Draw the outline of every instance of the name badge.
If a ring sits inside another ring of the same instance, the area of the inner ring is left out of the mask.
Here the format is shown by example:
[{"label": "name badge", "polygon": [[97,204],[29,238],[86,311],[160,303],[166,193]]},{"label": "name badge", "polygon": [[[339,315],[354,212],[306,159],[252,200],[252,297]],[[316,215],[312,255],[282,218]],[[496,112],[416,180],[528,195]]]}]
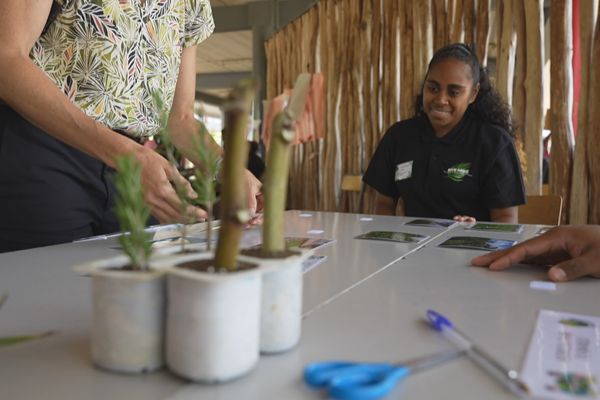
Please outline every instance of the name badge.
[{"label": "name badge", "polygon": [[397,164],[395,174],[395,181],[398,181],[403,180],[409,178],[412,176],[412,169],[413,161],[408,161],[408,162]]}]

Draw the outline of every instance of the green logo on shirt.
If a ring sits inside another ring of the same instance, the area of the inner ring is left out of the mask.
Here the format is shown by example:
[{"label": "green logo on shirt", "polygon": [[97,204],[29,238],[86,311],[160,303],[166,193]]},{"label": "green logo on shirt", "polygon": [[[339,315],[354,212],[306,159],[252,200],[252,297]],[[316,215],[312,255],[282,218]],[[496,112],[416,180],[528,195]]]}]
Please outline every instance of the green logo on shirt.
[{"label": "green logo on shirt", "polygon": [[445,172],[448,178],[456,182],[461,182],[465,176],[470,176],[469,172],[470,172],[471,162],[467,162],[465,163],[460,163],[453,166],[449,168]]}]

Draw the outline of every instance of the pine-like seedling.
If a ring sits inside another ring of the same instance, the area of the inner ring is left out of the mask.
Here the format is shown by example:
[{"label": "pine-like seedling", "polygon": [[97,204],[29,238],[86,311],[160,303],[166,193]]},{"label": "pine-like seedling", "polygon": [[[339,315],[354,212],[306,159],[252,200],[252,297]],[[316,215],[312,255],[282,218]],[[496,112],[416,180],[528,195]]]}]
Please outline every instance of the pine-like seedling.
[{"label": "pine-like seedling", "polygon": [[209,134],[203,124],[200,124],[199,135],[193,138],[192,148],[190,150],[193,156],[201,162],[203,168],[195,168],[193,178],[191,182],[193,188],[197,194],[197,198],[193,200],[194,204],[204,208],[207,213],[207,250],[211,252],[212,244],[212,222],[214,205],[217,200],[216,191],[216,177],[219,172],[220,156],[209,149],[206,143]]},{"label": "pine-like seedling", "polygon": [[[220,156],[210,149],[208,144],[210,140],[209,133],[204,124],[199,123],[198,135],[192,137],[192,146],[186,150],[193,160],[200,162],[200,166],[195,166],[193,178],[189,180],[197,196],[196,198],[190,198],[187,187],[175,181],[174,187],[181,204],[181,215],[188,215],[186,211],[191,204],[205,209],[208,215],[207,222],[207,250],[211,251],[212,241],[212,217],[214,204],[217,200],[216,195],[216,176],[218,172]],[[161,97],[154,93],[154,101],[159,109],[163,110],[159,117],[159,136],[164,147],[165,155],[169,162],[175,169],[179,164],[177,158],[178,152],[174,145],[168,126],[168,114],[164,109]],[[185,246],[187,235],[187,225],[196,222],[191,215],[189,220],[185,221],[181,229],[181,253],[186,252]]]},{"label": "pine-like seedling", "polygon": [[119,241],[125,252],[131,260],[131,268],[135,270],[145,270],[149,268],[148,262],[152,251],[152,245],[150,241],[150,234],[145,231],[146,224],[150,215],[150,211],[144,200],[141,176],[141,167],[133,155],[128,155],[117,158],[117,172],[114,181],[118,194],[115,203],[115,208],[121,229],[124,233],[119,237]]}]

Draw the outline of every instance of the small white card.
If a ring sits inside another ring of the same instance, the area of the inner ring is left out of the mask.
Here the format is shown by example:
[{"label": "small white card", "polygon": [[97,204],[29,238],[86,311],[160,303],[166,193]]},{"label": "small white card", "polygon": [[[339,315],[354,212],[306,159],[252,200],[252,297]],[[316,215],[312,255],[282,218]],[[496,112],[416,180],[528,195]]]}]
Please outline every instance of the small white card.
[{"label": "small white card", "polygon": [[580,399],[600,399],[600,317],[589,316],[545,310],[541,310],[538,316],[536,327],[531,339],[521,375],[521,379],[528,385],[532,397],[536,398],[569,400]]},{"label": "small white card", "polygon": [[395,181],[398,181],[406,179],[411,177],[412,175],[412,171],[413,161],[409,161],[404,163],[398,164],[396,166],[395,177]]}]

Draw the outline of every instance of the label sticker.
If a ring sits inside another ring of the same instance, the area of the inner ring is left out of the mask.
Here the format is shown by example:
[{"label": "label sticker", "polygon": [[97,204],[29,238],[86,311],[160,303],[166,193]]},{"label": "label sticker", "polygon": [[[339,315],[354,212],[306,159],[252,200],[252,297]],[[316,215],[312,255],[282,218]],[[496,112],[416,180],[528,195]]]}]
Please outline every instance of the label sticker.
[{"label": "label sticker", "polygon": [[396,166],[395,177],[395,181],[398,181],[410,178],[412,175],[412,171],[413,161],[409,161],[404,163],[398,164]]}]

